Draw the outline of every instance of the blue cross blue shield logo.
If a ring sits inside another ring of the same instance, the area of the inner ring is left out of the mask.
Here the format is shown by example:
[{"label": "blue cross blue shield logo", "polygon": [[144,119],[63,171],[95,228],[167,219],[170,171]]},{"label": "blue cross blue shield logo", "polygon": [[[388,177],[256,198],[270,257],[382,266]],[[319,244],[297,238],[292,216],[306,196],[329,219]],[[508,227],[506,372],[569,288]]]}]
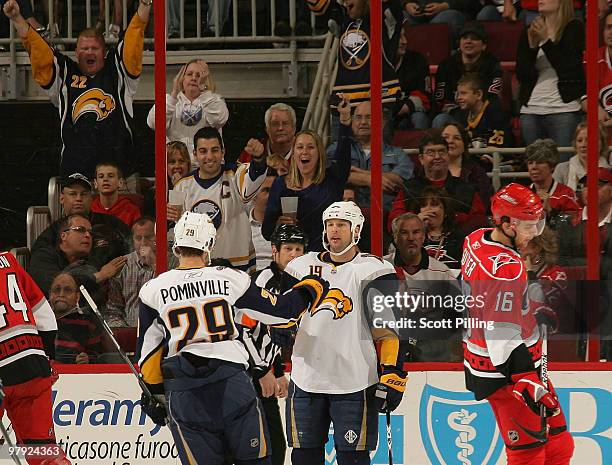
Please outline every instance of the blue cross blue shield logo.
[{"label": "blue cross blue shield logo", "polygon": [[476,401],[472,393],[449,391],[426,384],[421,398],[420,407],[420,432],[431,465],[494,465],[498,460],[503,449],[503,441],[497,428],[492,410],[486,401]]}]

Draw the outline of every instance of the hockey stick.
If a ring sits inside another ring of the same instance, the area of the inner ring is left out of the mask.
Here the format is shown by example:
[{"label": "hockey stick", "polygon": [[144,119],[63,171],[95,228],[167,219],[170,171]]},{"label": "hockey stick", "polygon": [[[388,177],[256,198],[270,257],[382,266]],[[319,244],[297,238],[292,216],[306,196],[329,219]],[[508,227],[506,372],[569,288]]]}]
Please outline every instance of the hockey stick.
[{"label": "hockey stick", "polygon": [[388,409],[386,412],[386,422],[387,434],[387,438],[389,465],[393,465],[392,439],[391,418],[390,412]]},{"label": "hockey stick", "polygon": [[[11,440],[8,432],[0,418],[0,431],[3,438],[3,442],[8,448],[9,454],[16,465],[22,465],[22,463],[18,456],[16,452],[16,448]],[[5,395],[3,390],[0,387],[0,404],[4,399]]]},{"label": "hockey stick", "polygon": [[101,324],[107,334],[121,357],[129,367],[136,378],[142,391],[151,401],[156,402],[155,398],[144,381],[143,381],[138,372],[128,357],[118,343],[111,329],[99,311],[97,306],[91,296],[83,285],[80,286],[80,291],[90,307],[92,311]]}]

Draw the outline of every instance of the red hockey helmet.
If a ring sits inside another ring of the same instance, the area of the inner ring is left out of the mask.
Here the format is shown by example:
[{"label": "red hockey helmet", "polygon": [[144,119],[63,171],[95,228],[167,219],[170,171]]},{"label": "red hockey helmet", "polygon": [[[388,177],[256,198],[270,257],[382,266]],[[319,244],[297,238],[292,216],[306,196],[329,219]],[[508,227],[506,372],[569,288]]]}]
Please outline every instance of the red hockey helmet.
[{"label": "red hockey helmet", "polygon": [[500,189],[492,198],[491,209],[495,224],[499,225],[503,222],[505,217],[521,229],[525,227],[536,226],[537,236],[543,231],[545,224],[544,208],[540,197],[530,189],[522,185],[516,183],[512,183]]}]

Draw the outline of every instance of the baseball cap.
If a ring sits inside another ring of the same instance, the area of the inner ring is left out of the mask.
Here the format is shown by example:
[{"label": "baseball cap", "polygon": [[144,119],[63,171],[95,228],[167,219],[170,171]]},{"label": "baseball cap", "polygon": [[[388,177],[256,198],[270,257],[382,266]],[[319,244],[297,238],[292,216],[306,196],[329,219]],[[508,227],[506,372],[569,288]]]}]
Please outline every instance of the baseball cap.
[{"label": "baseball cap", "polygon": [[92,185],[90,181],[89,181],[87,177],[80,173],[74,173],[64,177],[61,181],[61,188],[72,186],[76,184],[80,184],[89,190],[92,190]]},{"label": "baseball cap", "polygon": [[[599,167],[597,172],[598,180],[601,183],[606,184],[612,182],[612,171],[608,168],[603,167]],[[579,183],[585,186],[586,186],[587,178],[588,174],[584,176],[579,180]]]},{"label": "baseball cap", "polygon": [[486,43],[488,40],[488,35],[485,30],[481,23],[477,21],[470,21],[465,24],[460,33],[460,38],[464,37],[465,35],[472,34],[476,36],[479,39]]}]

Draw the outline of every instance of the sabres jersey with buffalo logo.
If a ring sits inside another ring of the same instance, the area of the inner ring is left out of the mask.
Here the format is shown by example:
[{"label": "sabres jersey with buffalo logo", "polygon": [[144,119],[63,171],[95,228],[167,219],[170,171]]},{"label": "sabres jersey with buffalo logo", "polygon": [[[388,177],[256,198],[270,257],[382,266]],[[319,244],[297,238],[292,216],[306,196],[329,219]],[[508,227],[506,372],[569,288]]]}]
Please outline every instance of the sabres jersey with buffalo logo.
[{"label": "sabres jersey with buffalo logo", "polygon": [[[381,53],[371,49],[371,29],[369,11],[363,18],[352,20],[348,15],[345,8],[336,0],[306,0],[310,9],[315,15],[324,15],[337,23],[340,29],[340,35],[338,49],[338,69],[334,86],[332,90],[333,95],[344,94],[350,97],[351,106],[356,106],[361,102],[370,100],[370,57],[372,53]],[[401,89],[394,66],[403,19],[402,9],[399,0],[389,0],[383,4],[382,40],[383,44],[382,97],[384,103],[394,103],[401,93]],[[331,108],[337,108],[335,104],[331,104]]]},{"label": "sabres jersey with buffalo logo", "polygon": [[5,386],[20,384],[38,377],[50,376],[50,368],[48,357],[55,358],[55,339],[57,328],[55,316],[44,294],[11,254],[7,253],[0,253],[0,378]]},{"label": "sabres jersey with buffalo logo", "polygon": [[133,101],[142,67],[142,56],[145,24],[136,13],[126,30],[124,39],[120,41],[116,49],[109,49],[102,70],[94,76],[87,75],[80,71],[77,63],[67,56],[52,49],[31,27],[23,42],[29,54],[34,78],[39,85],[48,92],[52,104],[58,109],[62,144],[60,173],[65,176],[79,171],[90,179],[94,177],[96,164],[102,161],[115,161],[122,167],[125,177],[134,172],[136,165],[133,137]]},{"label": "sabres jersey with buffalo logo", "polygon": [[230,261],[233,266],[243,271],[255,271],[256,259],[255,249],[252,240],[252,235],[249,217],[245,209],[245,205],[252,200],[259,191],[266,177],[266,163],[252,163],[235,166],[224,166],[221,173],[215,179],[201,179],[197,169],[182,179],[175,185],[174,190],[186,193],[182,211],[189,211],[208,214],[217,231],[216,243],[211,258],[224,258]]},{"label": "sabres jersey with buffalo logo", "polygon": [[491,228],[477,230],[466,237],[463,250],[461,274],[463,282],[464,293],[472,297],[472,304],[469,309],[469,316],[473,321],[490,322],[491,326],[484,328],[478,327],[467,330],[464,334],[464,367],[467,389],[473,392],[478,400],[486,398],[498,389],[510,383],[512,374],[532,371],[540,364],[541,349],[540,336],[533,313],[531,312],[527,292],[528,281],[524,261],[516,250],[491,239]]},{"label": "sabres jersey with buffalo logo", "polygon": [[224,267],[205,267],[186,269],[180,268],[166,272],[147,282],[140,290],[139,331],[138,344],[139,364],[144,381],[152,385],[160,385],[163,381],[161,363],[163,359],[187,352],[199,357],[223,360],[248,366],[248,355],[240,339],[237,325],[244,315],[267,324],[287,324],[297,319],[310,305],[310,299],[305,291],[298,288],[278,296],[255,285],[247,274],[241,271]]},{"label": "sabres jersey with buffalo logo", "polygon": [[376,330],[370,328],[369,318],[363,296],[364,285],[369,281],[386,279],[397,282],[393,265],[373,255],[359,253],[350,261],[342,264],[334,263],[327,252],[312,252],[292,260],[284,270],[298,280],[313,273],[328,281],[330,289],[325,299],[314,309],[302,315],[293,348],[291,378],[298,387],[304,391],[316,393],[339,394],[357,392],[378,382],[376,349],[373,340],[382,338],[380,364],[397,365],[400,356],[396,334],[378,334]]}]

